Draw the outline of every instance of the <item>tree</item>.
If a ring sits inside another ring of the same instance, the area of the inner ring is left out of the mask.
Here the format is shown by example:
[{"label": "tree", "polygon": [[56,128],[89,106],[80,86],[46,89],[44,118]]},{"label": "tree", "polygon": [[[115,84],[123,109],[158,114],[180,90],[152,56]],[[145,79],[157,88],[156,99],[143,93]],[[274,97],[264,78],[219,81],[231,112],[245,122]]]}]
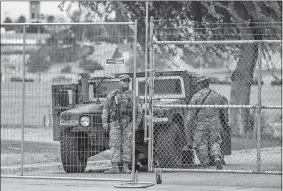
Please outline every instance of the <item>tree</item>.
[{"label": "tree", "polygon": [[12,20],[8,17],[6,17],[4,21],[4,23],[12,23]]},{"label": "tree", "polygon": [[[28,25],[26,28],[26,32],[29,33],[45,33],[47,31],[43,25]],[[39,21],[34,21],[36,22],[31,22],[34,23],[42,23]]]},{"label": "tree", "polygon": [[[16,21],[18,23],[25,23],[26,21],[26,20],[25,16],[21,15]],[[17,33],[22,33],[23,31],[23,26],[15,26],[15,29]]]},{"label": "tree", "polygon": [[[282,1],[229,1],[217,2],[195,1],[176,1],[172,2],[164,1],[150,1],[149,16],[153,16],[155,20],[163,20],[155,23],[155,33],[166,33],[165,37],[161,35],[156,35],[158,40],[184,40],[190,38],[196,40],[226,40],[239,39],[246,40],[281,39],[281,31]],[[213,53],[221,57],[218,50],[223,54],[224,52],[233,54],[236,50],[241,53],[236,56],[238,60],[236,67],[231,77],[232,82],[231,87],[230,104],[235,105],[248,105],[250,102],[250,90],[258,55],[258,44],[244,44],[246,45],[229,46],[229,45],[218,47],[209,45],[204,48],[198,48],[198,51],[193,53],[198,54],[202,51]],[[132,21],[138,18],[138,41],[143,47],[145,40],[145,2],[119,1],[104,2],[98,1],[85,1],[80,3],[81,7],[91,12],[95,12],[106,20],[109,20],[108,16],[114,12],[116,13],[115,21]],[[232,109],[230,115],[230,125],[234,134],[243,135],[249,124],[248,122],[249,110],[244,108],[242,113],[238,114],[236,110]],[[180,20],[194,21],[187,24],[194,28],[193,34],[187,36],[188,30]],[[263,50],[264,56],[268,56],[271,50],[269,46],[263,46]],[[237,119],[240,114],[242,121]],[[106,9],[100,9],[102,5]],[[185,48],[181,44],[180,47]]]},{"label": "tree", "polygon": [[26,18],[22,15],[18,18],[17,23],[25,23],[26,22]]},{"label": "tree", "polygon": [[30,56],[27,61],[27,72],[34,73],[42,72],[47,70],[49,69],[51,64],[48,60],[48,52],[46,51],[42,51],[47,49],[45,47],[41,47],[39,51],[41,51],[41,53],[42,54],[38,54],[38,52],[33,52]]},{"label": "tree", "polygon": [[[4,30],[9,31],[14,30],[14,27],[12,26],[7,25],[3,27],[6,29]],[[12,19],[8,17],[6,17],[4,21],[4,23],[13,23]]]},{"label": "tree", "polygon": [[49,15],[47,18],[47,22],[50,23],[54,23],[55,19],[56,18],[52,15]]}]

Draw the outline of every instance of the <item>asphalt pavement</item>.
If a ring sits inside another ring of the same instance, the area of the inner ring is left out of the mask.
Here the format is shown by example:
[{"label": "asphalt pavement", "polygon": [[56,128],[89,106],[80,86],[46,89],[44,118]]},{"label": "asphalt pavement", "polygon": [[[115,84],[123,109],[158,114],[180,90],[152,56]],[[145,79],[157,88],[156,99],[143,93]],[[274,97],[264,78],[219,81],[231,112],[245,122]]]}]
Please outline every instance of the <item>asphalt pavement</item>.
[{"label": "asphalt pavement", "polygon": [[[138,173],[137,180],[138,184],[130,184],[120,181],[92,180],[86,177],[82,180],[83,176],[74,174],[70,177],[52,178],[48,179],[31,177],[27,178],[23,177],[9,178],[5,177],[1,177],[1,190],[8,191],[72,191],[76,190],[84,191],[89,190],[93,191],[97,190],[106,191],[110,191],[122,189],[135,190],[139,190],[142,188],[134,188],[138,186],[144,187],[147,185],[153,185],[144,189],[153,191],[170,190],[175,190],[184,191],[182,190],[195,191],[240,191],[278,191],[282,190],[282,174],[259,174],[237,173],[225,172],[227,173],[211,172],[162,172],[162,184],[156,184],[156,180],[155,173],[144,171]],[[262,164],[261,170],[281,171],[282,167],[281,148],[264,149],[261,154]],[[240,155],[242,159],[250,159],[246,161],[241,161],[245,164],[233,164],[229,157],[225,158],[226,162],[231,163],[224,166],[224,170],[244,170],[256,169],[254,154],[254,150],[248,150],[244,151],[233,153],[233,157]],[[274,157],[276,152],[276,160],[267,160],[270,155],[272,151]],[[86,175],[97,175],[93,172],[86,173]],[[254,162],[248,162],[253,158]],[[78,177],[75,179],[69,179],[73,177]]]},{"label": "asphalt pavement", "polygon": [[[186,172],[170,172],[162,174],[163,180],[162,184],[155,184],[155,173],[146,172],[139,173],[137,184],[131,184],[120,181],[107,181],[91,180],[59,179],[27,178],[23,177],[11,178],[1,177],[1,190],[6,191],[73,191],[77,190],[82,191],[112,191],[121,189],[124,190],[137,190],[144,189],[152,191],[170,190],[176,190],[181,191],[185,190],[192,191],[242,191],[278,191],[282,190],[282,175],[258,174],[243,174],[221,173],[208,173]],[[140,186],[144,187],[147,185],[153,185],[146,188],[134,188]]]}]

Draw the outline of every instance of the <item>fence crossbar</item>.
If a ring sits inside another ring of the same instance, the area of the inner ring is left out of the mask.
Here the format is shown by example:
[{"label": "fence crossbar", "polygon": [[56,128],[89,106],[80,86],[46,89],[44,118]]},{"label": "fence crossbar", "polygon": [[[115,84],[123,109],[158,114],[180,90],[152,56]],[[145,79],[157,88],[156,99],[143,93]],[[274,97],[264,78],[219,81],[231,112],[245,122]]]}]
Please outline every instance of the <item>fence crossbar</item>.
[{"label": "fence crossbar", "polygon": [[267,106],[249,105],[183,105],[185,104],[177,105],[172,105],[168,104],[164,105],[154,104],[153,107],[156,108],[229,108],[240,108],[255,109],[260,107],[262,109],[282,109],[282,106]]},{"label": "fence crossbar", "polygon": [[61,25],[133,25],[136,23],[134,22],[84,22],[82,23],[1,23],[1,26],[15,26],[32,25],[38,26],[43,25],[56,25],[54,26]]},{"label": "fence crossbar", "polygon": [[153,41],[154,44],[189,44],[202,45],[206,44],[210,45],[215,44],[247,44],[260,43],[264,43],[268,44],[275,43],[281,44],[282,42],[282,40],[228,40],[224,41]]},{"label": "fence crossbar", "polygon": [[203,172],[208,173],[206,172],[221,173],[231,173],[248,174],[269,174],[282,175],[282,171],[260,171],[244,170],[225,170],[207,169],[186,169],[168,168],[159,168],[164,172]]}]

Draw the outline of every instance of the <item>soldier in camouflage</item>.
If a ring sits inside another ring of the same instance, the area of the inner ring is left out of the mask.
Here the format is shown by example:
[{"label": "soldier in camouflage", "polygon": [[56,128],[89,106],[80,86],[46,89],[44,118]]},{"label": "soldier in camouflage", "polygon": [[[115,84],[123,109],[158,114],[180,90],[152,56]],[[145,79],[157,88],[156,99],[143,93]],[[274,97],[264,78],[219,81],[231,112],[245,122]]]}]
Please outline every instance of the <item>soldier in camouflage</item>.
[{"label": "soldier in camouflage", "polygon": [[[188,143],[192,132],[193,136],[193,146],[200,161],[202,165],[208,165],[212,163],[211,158],[213,159],[217,169],[222,169],[224,159],[221,150],[222,137],[221,136],[222,129],[221,118],[224,116],[219,116],[224,114],[227,119],[228,117],[228,113],[227,109],[220,108],[199,108],[201,109],[194,108],[189,111],[187,116],[188,126],[187,124],[186,134],[188,141]],[[198,88],[201,90],[194,94],[190,102],[191,105],[224,105],[228,104],[227,99],[223,96],[213,90],[209,88],[209,82],[207,78],[200,78],[198,81]]]},{"label": "soldier in camouflage", "polygon": [[[104,130],[110,127],[110,137],[109,146],[112,152],[112,156],[111,160],[112,164],[112,168],[104,173],[111,174],[116,174],[120,173],[118,165],[123,162],[122,173],[131,173],[128,166],[131,161],[132,151],[133,130],[132,123],[133,99],[133,92],[129,88],[130,76],[125,74],[119,76],[120,82],[120,88],[109,93],[104,104],[102,115],[102,121]],[[142,118],[142,106],[140,98],[136,96],[136,120],[135,129],[137,130]]]}]

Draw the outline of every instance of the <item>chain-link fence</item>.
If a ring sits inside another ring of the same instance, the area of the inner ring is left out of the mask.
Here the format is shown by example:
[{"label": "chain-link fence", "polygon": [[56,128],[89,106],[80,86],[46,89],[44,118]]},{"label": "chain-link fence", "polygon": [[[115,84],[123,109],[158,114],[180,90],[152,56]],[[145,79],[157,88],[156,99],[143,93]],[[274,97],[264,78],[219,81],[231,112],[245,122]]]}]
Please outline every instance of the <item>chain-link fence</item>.
[{"label": "chain-link fence", "polygon": [[[7,31],[3,33],[1,28],[1,175],[18,176],[63,177],[105,179],[109,180],[132,179],[130,174],[106,174],[103,172],[111,167],[111,152],[109,148],[109,130],[103,128],[101,117],[103,102],[109,92],[118,88],[119,80],[114,74],[129,72],[135,73],[136,39],[136,22],[122,23],[83,23],[61,24],[52,23],[0,24]],[[132,157],[134,146],[129,144],[135,143],[134,136],[128,136],[128,160]],[[129,135],[132,130],[130,124],[135,121],[135,114],[128,123]]]},{"label": "chain-link fence", "polygon": [[[282,42],[273,38],[268,38],[263,35],[261,39],[241,40],[245,34],[217,33],[209,26],[199,30],[206,30],[202,33],[194,27],[193,22],[185,21],[157,21],[151,20],[150,34],[151,42],[149,95],[152,99],[152,106],[148,108],[152,111],[151,135],[153,139],[150,159],[151,163],[151,170],[160,168],[164,171],[198,171],[215,172],[282,173],[281,159],[282,141],[282,84],[281,76],[282,66]],[[220,25],[218,30],[225,30],[236,26],[225,27]],[[266,23],[264,27],[270,27]],[[247,34],[251,36],[255,34]]]},{"label": "chain-link fence", "polygon": [[[137,83],[145,85],[144,92],[145,97],[149,96],[148,111],[144,117],[148,119],[144,121],[146,128],[148,121],[151,126],[143,137],[143,131],[138,132],[138,141],[144,148],[148,146],[148,162],[150,170],[157,167],[167,171],[215,171],[216,165],[213,157],[219,152],[222,159],[223,168],[217,172],[248,172],[281,173],[281,138],[282,98],[281,73],[282,47],[281,42],[274,39],[248,40],[240,40],[239,36],[212,39],[208,41],[192,35],[180,38],[180,33],[169,34],[165,29],[173,29],[169,27],[161,29],[151,21],[150,68],[147,68],[149,80],[143,78]],[[102,179],[112,180],[133,179],[129,174],[107,174],[103,172],[111,167],[111,151],[109,151],[109,131],[103,129],[101,116],[102,103],[109,92],[117,88],[119,79],[112,74],[129,72],[133,73],[133,90],[135,90],[135,71],[136,37],[136,23],[77,23],[73,24],[6,24],[8,32],[1,34],[1,167],[2,175],[19,176],[62,177]],[[209,81],[211,92],[198,93],[200,86]],[[83,124],[93,127],[91,132],[80,131]],[[191,34],[190,29],[181,24],[181,28]],[[200,80],[200,76],[207,76],[207,79]],[[133,143],[131,150],[138,150]],[[131,142],[136,142],[134,135]],[[90,73],[90,77],[83,73]],[[135,123],[135,116],[131,121]],[[143,141],[148,140],[149,145]]]}]

